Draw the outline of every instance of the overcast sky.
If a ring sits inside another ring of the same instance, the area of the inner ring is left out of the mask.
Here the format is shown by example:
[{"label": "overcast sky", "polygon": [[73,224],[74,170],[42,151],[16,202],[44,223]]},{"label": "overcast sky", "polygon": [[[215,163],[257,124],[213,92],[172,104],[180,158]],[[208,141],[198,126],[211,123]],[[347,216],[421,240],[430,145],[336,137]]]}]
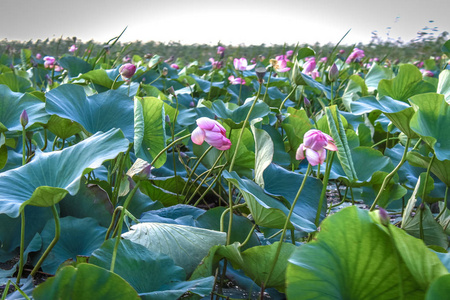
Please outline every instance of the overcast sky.
[{"label": "overcast sky", "polygon": [[417,32],[426,26],[431,27],[437,26],[439,31],[435,35],[445,31],[450,31],[450,0],[378,0],[374,1],[338,0],[215,0],[128,0],[123,1],[111,0],[106,1],[92,0],[1,0],[2,15],[0,19],[1,38],[11,40],[32,40],[75,36],[85,42],[92,39],[99,42],[105,42],[116,36],[127,26],[129,26],[120,41],[124,42],[140,40],[144,42],[151,40],[165,42],[173,41],[185,44],[201,43],[216,44],[244,44],[248,45],[271,44],[337,43],[346,32],[351,29],[342,44],[367,43],[371,40],[371,31],[377,30],[380,37],[386,41],[388,35],[396,40],[399,36],[406,42],[414,38]]}]

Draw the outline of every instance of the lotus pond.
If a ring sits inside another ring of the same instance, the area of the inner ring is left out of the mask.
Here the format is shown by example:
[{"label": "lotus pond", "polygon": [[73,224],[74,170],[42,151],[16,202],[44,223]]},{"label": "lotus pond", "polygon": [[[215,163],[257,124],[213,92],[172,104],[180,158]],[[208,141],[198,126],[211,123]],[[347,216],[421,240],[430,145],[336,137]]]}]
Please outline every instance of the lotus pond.
[{"label": "lotus pond", "polygon": [[395,64],[386,59],[366,57],[362,48],[347,52],[336,49],[321,58],[312,48],[296,48],[274,57],[243,58],[227,57],[223,47],[207,62],[190,61],[187,65],[155,55],[110,58],[107,47],[96,54],[78,53],[76,44],[60,57],[49,57],[22,48],[19,55],[3,55],[0,59],[0,278],[2,299],[348,299],[448,299],[450,292],[450,203],[447,196],[450,183],[450,40],[442,46],[441,57],[413,63]]}]

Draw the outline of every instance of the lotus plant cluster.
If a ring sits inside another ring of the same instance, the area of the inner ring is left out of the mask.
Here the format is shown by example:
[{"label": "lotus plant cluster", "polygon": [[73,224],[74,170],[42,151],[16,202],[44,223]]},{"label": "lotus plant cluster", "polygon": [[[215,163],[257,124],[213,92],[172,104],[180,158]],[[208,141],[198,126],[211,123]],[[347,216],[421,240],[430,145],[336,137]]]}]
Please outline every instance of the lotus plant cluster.
[{"label": "lotus plant cluster", "polygon": [[247,56],[222,45],[210,49],[204,62],[165,53],[147,53],[144,57],[127,46],[122,49],[117,37],[98,49],[73,40],[67,42],[64,55],[52,56],[23,49],[19,60],[11,50],[2,56],[0,82],[0,275],[2,299],[223,299],[227,298],[288,299],[447,299],[450,280],[449,246],[450,228],[449,174],[450,164],[450,105],[450,40],[432,57],[404,63],[380,53],[375,56],[362,46],[343,51],[337,46],[327,52],[302,46]]}]

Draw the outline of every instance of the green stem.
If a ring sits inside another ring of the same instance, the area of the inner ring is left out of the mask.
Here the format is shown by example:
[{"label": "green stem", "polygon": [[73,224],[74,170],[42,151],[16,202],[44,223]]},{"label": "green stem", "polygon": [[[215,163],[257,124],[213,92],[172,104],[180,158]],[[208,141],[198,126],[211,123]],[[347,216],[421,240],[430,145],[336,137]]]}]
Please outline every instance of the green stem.
[{"label": "green stem", "polygon": [[282,102],[279,108],[280,114],[281,112],[281,111],[285,103],[293,93],[294,93],[297,88],[298,87],[294,87],[290,93],[288,95]]},{"label": "green stem", "polygon": [[424,240],[423,221],[423,218],[425,207],[424,208],[425,203],[424,205],[423,201],[419,207],[420,212],[419,225],[419,238],[422,240]]},{"label": "green stem", "polygon": [[293,212],[295,206],[303,189],[306,182],[306,180],[311,169],[311,165],[309,164],[300,187],[296,195],[292,204],[288,215],[285,222],[280,240],[273,261],[271,268],[268,274],[267,275],[266,279],[263,283],[264,285],[268,283],[277,262],[286,233],[288,225],[290,224],[290,218]]},{"label": "green stem", "polygon": [[25,165],[26,161],[26,133],[25,126],[23,126],[22,135],[22,165]]},{"label": "green stem", "polygon": [[211,100],[210,94],[211,95],[212,84],[215,72],[215,71],[214,69],[211,75],[210,82],[210,83],[208,95],[208,98],[206,99]]},{"label": "green stem", "polygon": [[118,201],[120,186],[122,179],[122,175],[126,158],[130,151],[133,146],[133,142],[132,144],[131,142],[125,154],[120,157],[118,162],[117,163],[119,164],[119,168],[117,172],[116,179],[114,183],[114,188],[111,201],[113,205],[114,208],[118,202]]},{"label": "green stem", "polygon": [[210,146],[202,155],[197,161],[193,168],[189,174],[189,175],[184,187],[183,188],[181,194],[184,195],[184,192],[188,184],[192,178],[193,173],[194,174],[198,167],[200,163],[203,159],[208,153],[210,151],[213,149],[213,146]]},{"label": "green stem", "polygon": [[[371,148],[373,148],[383,143],[387,142],[387,139],[384,139],[380,141],[371,146]],[[390,137],[389,140],[394,140],[394,139],[398,140],[400,138],[396,137]]]},{"label": "green stem", "polygon": [[117,226],[118,230],[114,248],[112,255],[111,266],[109,271],[114,272],[115,262],[116,259],[118,246],[120,241],[123,224],[124,217],[125,213],[125,211],[131,201],[131,200],[139,187],[141,183],[139,180],[133,189],[129,194],[127,198],[124,203],[119,219]]},{"label": "green stem", "polygon": [[240,244],[239,247],[240,248],[246,245],[246,244],[250,239],[252,235],[253,234],[256,227],[256,224],[254,224],[251,229],[248,235],[244,241],[242,241],[244,242]]},{"label": "green stem", "polygon": [[116,222],[116,218],[119,211],[121,211],[123,207],[119,206],[120,207],[116,207],[113,213],[110,225],[107,230],[105,237],[105,242],[108,239],[111,232],[115,226]]},{"label": "green stem", "polygon": [[331,82],[330,89],[330,105],[333,105],[333,82]]},{"label": "green stem", "polygon": [[[197,201],[195,202],[194,207],[196,207],[199,203],[205,196],[210,190],[214,185],[220,177],[222,172],[226,165],[225,163],[219,171],[218,174],[215,175],[215,179],[213,181],[203,193]],[[195,192],[194,193],[195,195]]]},{"label": "green stem", "polygon": [[[265,102],[265,98],[268,92],[268,86],[270,82],[271,76],[273,72],[273,67],[272,67],[269,74],[268,79],[268,81],[266,85],[266,89],[263,97],[263,102]],[[260,85],[261,87],[261,84]]]},{"label": "green stem", "polygon": [[117,76],[113,82],[111,88],[109,89],[113,90],[114,88],[114,86],[118,79],[121,75],[120,73],[118,76],[117,74]]},{"label": "green stem", "polygon": [[58,241],[60,237],[60,221],[58,213],[56,207],[56,205],[52,205],[51,207],[55,222],[55,236],[54,238],[41,257],[29,275],[34,276],[40,268],[43,262],[49,254]]},{"label": "green stem", "polygon": [[446,210],[447,208],[447,200],[448,190],[448,186],[446,186],[446,188],[444,198],[444,207],[440,212],[435,219],[437,222],[439,219]]},{"label": "green stem", "polygon": [[[323,186],[320,197],[319,202],[318,209],[316,214],[315,223],[316,227],[320,226],[319,225],[321,211],[323,204],[324,198],[325,200],[326,191],[328,183],[329,175],[331,170],[331,166],[334,158],[334,152],[331,151],[331,154],[330,154],[328,159],[327,160],[326,168],[323,180]],[[307,175],[306,173],[305,176]]]},{"label": "green stem", "polygon": [[[225,209],[221,216],[220,221],[220,231],[223,232],[224,230],[224,219],[226,215],[230,210],[230,208],[226,208],[228,209]],[[241,204],[236,205],[233,207],[237,209],[239,208],[247,206],[246,202]]]},{"label": "green stem", "polygon": [[45,127],[44,130],[44,145],[41,149],[41,151],[43,151],[47,148],[48,142],[47,131]]},{"label": "green stem", "polygon": [[225,152],[226,151],[221,151],[220,155],[218,157],[211,168],[210,168],[208,172],[204,177],[201,182],[191,196],[188,201],[185,202],[188,203],[193,199],[193,198],[198,191],[202,186],[213,170],[219,162],[220,161],[222,157]]},{"label": "green stem", "polygon": [[21,230],[20,249],[19,269],[18,271],[16,283],[19,284],[20,284],[20,280],[22,276],[24,264],[24,258],[25,238],[25,210],[23,210],[21,214]]},{"label": "green stem", "polygon": [[180,141],[192,135],[190,133],[186,135],[182,137],[181,137],[176,140],[172,142],[159,152],[156,156],[152,161],[152,162],[149,164],[153,166],[156,161],[158,160],[161,155],[174,145]]},{"label": "green stem", "polygon": [[425,180],[423,190],[422,199],[422,203],[424,203],[425,202],[426,190],[427,185],[429,176],[431,169],[432,163],[433,163],[436,156],[434,153],[433,156],[432,156],[429,164],[427,168]]},{"label": "green stem", "polygon": [[406,157],[410,143],[411,139],[408,137],[405,147],[403,155],[400,161],[397,166],[393,169],[393,171],[388,174],[385,178],[379,191],[371,207],[370,206],[370,211],[372,211],[375,209],[376,205],[379,200],[381,196],[381,195],[388,184],[389,182],[396,173],[404,163],[406,159]]}]

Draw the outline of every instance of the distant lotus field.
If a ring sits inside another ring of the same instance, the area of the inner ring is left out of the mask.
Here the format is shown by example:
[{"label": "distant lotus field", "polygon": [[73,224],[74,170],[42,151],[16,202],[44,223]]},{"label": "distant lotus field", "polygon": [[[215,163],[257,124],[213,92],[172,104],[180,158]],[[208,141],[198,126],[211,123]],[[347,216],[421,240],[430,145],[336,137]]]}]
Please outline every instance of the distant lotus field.
[{"label": "distant lotus field", "polygon": [[385,57],[368,57],[362,47],[343,51],[337,45],[330,53],[317,53],[309,47],[287,49],[273,56],[231,57],[221,45],[208,61],[179,60],[159,54],[110,56],[108,46],[97,52],[79,51],[76,42],[64,54],[55,57],[25,49],[0,56],[0,291],[1,299],[413,299],[448,299],[450,292],[450,202],[447,195],[450,184],[450,39],[435,56],[402,64]]}]

